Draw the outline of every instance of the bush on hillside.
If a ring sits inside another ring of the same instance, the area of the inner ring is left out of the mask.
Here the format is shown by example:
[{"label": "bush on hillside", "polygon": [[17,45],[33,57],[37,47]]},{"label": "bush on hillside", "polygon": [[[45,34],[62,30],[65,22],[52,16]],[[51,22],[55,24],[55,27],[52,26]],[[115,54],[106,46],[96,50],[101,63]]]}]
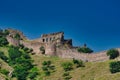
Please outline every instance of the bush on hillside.
[{"label": "bush on hillside", "polygon": [[62,75],[64,80],[70,80],[72,78],[69,73],[70,72],[66,72]]},{"label": "bush on hillside", "polygon": [[24,45],[23,44],[19,44],[19,46],[22,50],[24,47]]},{"label": "bush on hillside", "polygon": [[47,60],[49,61],[43,61],[42,65],[44,66],[48,66],[51,65],[51,61]]},{"label": "bush on hillside", "polygon": [[114,59],[119,56],[119,51],[116,49],[111,49],[107,51],[107,55],[108,55],[110,59]]},{"label": "bush on hillside", "polygon": [[65,76],[69,76],[69,72],[65,72],[62,76],[65,77]]},{"label": "bush on hillside", "polygon": [[70,62],[66,62],[62,63],[62,66],[65,71],[69,71],[73,69],[73,64]]},{"label": "bush on hillside", "polygon": [[33,49],[31,48],[28,50],[31,52],[33,52]]},{"label": "bush on hillside", "polygon": [[50,76],[51,72],[50,71],[46,71],[44,72],[46,76]]},{"label": "bush on hillside", "polygon": [[16,33],[14,37],[15,39],[20,40],[21,39],[20,34]]},{"label": "bush on hillside", "polygon": [[9,43],[5,37],[0,37],[0,46],[5,46],[9,44]]},{"label": "bush on hillside", "polygon": [[10,32],[6,29],[3,31],[3,33],[5,36],[9,35]]},{"label": "bush on hillside", "polygon": [[14,68],[13,77],[16,77],[17,79],[18,80],[26,80],[28,76],[31,80],[31,78],[35,78],[37,74],[36,75],[36,71],[35,73],[33,67],[35,66],[31,63],[34,61],[30,59],[32,58],[28,55],[30,54],[25,53],[24,51],[20,51],[20,49],[18,47],[10,46],[9,51],[8,49],[9,54],[8,55],[10,59],[9,60],[9,65],[13,67]]},{"label": "bush on hillside", "polygon": [[29,48],[25,47],[22,49],[26,52],[29,51]]},{"label": "bush on hillside", "polygon": [[42,45],[40,48],[40,51],[43,53],[41,54],[45,54],[45,49]]},{"label": "bush on hillside", "polygon": [[93,50],[87,47],[80,47],[76,50],[78,50],[78,52],[87,53],[92,53],[93,51]]},{"label": "bush on hillside", "polygon": [[29,78],[32,80],[38,75],[38,72],[32,72],[29,74]]},{"label": "bush on hillside", "polygon": [[113,73],[120,72],[120,61],[114,61],[116,62],[111,62],[109,66],[110,68],[110,72]]},{"label": "bush on hillside", "polygon": [[15,78],[16,76],[18,80],[26,80],[26,76],[28,75],[28,70],[24,69],[26,68],[20,65],[16,65],[14,68],[14,72]]},{"label": "bush on hillside", "polygon": [[0,69],[0,73],[5,74],[3,75],[8,75],[9,73],[9,71],[5,69]]},{"label": "bush on hillside", "polygon": [[42,69],[44,72],[45,76],[49,76],[53,71],[54,73],[55,67],[55,66],[51,64],[51,61],[44,61],[42,64]]},{"label": "bush on hillside", "polygon": [[84,67],[84,64],[82,60],[77,60],[73,58],[73,62],[76,66],[77,68],[80,67]]},{"label": "bush on hillside", "polygon": [[9,52],[8,56],[9,55],[10,60],[15,60],[15,59],[20,57],[22,54],[19,50],[19,48],[15,47],[10,47],[8,51]]},{"label": "bush on hillside", "polygon": [[0,51],[0,58],[6,62],[7,62],[8,58],[4,55],[4,53]]}]

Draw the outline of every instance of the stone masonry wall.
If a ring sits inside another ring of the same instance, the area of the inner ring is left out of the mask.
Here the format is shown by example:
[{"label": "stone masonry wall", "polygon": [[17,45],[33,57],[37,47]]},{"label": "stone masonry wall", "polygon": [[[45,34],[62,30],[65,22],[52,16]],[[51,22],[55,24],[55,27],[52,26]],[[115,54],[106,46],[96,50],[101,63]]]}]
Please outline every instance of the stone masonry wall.
[{"label": "stone masonry wall", "polygon": [[[62,48],[60,48],[56,47],[58,43],[59,42],[59,44],[61,43],[65,43],[61,41],[64,41],[64,35],[62,34],[65,34],[60,32],[58,33],[48,34],[42,35],[42,38],[39,38],[35,40],[32,40],[24,39],[25,38],[23,34],[21,32],[17,31],[11,30],[12,33],[10,34],[14,33],[15,34],[17,32],[21,33],[19,34],[22,35],[23,39],[23,40],[17,40],[9,36],[7,36],[7,39],[9,43],[15,46],[19,46],[17,45],[22,44],[26,47],[31,48],[33,49],[33,53],[34,52],[37,54],[41,54],[40,49],[40,48],[42,45],[45,49],[45,54],[48,55],[54,56],[58,56],[62,58],[71,58],[80,59],[84,61],[88,61],[92,62],[99,61],[104,61],[109,59],[110,58],[106,55],[106,51],[103,51],[101,52],[88,54],[76,52],[78,51],[74,48],[71,48],[67,47],[68,48],[63,48],[63,45]],[[50,41],[54,39],[54,37],[57,38],[62,38],[60,39],[59,40],[59,41],[54,41],[55,42]],[[69,44],[73,47],[72,44],[72,40],[70,40],[70,44],[68,41],[68,45]],[[119,51],[120,53],[120,49],[118,49]],[[48,38],[49,41],[47,41]],[[44,42],[45,39],[46,41]]]},{"label": "stone masonry wall", "polygon": [[9,43],[15,46],[19,46],[19,42],[20,43],[18,40],[11,38],[13,37],[8,36],[6,37]]},{"label": "stone masonry wall", "polygon": [[92,62],[97,61],[104,61],[109,59],[110,58],[106,55],[106,51],[101,52],[97,53],[88,54],[82,53],[77,52],[77,51],[72,50],[68,49],[70,50],[65,50],[57,49],[57,54],[59,57],[66,58],[71,58],[80,59],[84,61],[88,61]]}]

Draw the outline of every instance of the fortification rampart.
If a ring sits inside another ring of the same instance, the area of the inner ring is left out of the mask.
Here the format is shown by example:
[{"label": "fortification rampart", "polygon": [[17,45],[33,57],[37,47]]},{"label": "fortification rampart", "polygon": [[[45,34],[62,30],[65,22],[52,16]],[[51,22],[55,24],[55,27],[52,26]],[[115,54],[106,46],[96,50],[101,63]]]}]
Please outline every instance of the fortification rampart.
[{"label": "fortification rampart", "polygon": [[[58,56],[62,58],[71,58],[80,59],[84,61],[104,61],[109,59],[107,55],[106,56],[106,51],[95,53],[90,53],[92,54],[86,53],[87,54],[83,53],[78,53],[76,49],[76,47],[72,46],[72,39],[66,39],[68,40],[64,39],[64,33],[62,32],[55,33],[49,34],[44,34],[40,36],[42,37],[34,40],[29,40],[19,31],[14,30],[10,30],[10,34],[8,37],[7,35],[7,40],[8,40],[10,44],[17,46],[19,46],[19,44],[23,44],[26,47],[31,48],[33,49],[33,53],[34,52],[37,54],[41,54],[40,48],[42,45],[45,49],[45,54],[48,55],[54,56]],[[22,38],[21,40],[14,39],[14,37],[12,36],[10,35],[15,35],[17,33],[19,33]],[[120,49],[118,49],[119,51],[120,53]]]}]

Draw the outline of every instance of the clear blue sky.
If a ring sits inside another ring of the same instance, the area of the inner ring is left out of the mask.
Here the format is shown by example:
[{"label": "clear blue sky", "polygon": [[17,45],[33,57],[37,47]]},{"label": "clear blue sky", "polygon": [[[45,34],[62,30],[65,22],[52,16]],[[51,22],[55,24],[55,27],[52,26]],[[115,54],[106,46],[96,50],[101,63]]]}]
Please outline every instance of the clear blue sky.
[{"label": "clear blue sky", "polygon": [[96,51],[105,50],[111,48],[113,48],[120,47],[120,0],[0,0],[0,27],[3,28],[11,27],[12,28],[18,29],[24,32],[27,37],[31,39],[37,38],[43,33],[55,32],[60,31],[64,31],[65,33],[65,38],[72,38],[73,40],[74,45],[83,45],[84,43],[88,44],[89,47]]}]

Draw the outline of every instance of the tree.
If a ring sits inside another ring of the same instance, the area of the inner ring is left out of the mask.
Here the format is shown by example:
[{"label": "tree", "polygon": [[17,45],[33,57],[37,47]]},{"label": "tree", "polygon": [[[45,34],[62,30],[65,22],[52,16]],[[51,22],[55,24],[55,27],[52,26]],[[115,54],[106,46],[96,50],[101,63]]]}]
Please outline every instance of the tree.
[{"label": "tree", "polygon": [[20,65],[16,65],[14,69],[14,74],[17,78],[19,80],[26,80],[26,76],[28,75],[28,71],[25,69],[26,68]]},{"label": "tree", "polygon": [[11,61],[12,59],[13,61],[17,58],[21,56],[22,54],[17,47],[10,47],[8,51],[10,53],[8,54]]},{"label": "tree", "polygon": [[116,49],[111,49],[107,51],[107,55],[108,55],[110,59],[114,59],[119,56],[119,51]]}]

